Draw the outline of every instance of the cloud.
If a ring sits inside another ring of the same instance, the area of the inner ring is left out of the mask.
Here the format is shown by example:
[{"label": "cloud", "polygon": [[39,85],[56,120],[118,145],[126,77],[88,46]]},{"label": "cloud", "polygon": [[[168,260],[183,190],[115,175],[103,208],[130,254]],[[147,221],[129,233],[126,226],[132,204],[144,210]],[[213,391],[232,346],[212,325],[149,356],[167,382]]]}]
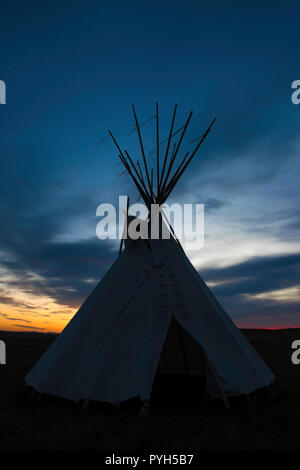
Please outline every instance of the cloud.
[{"label": "cloud", "polygon": [[24,329],[24,328],[32,330],[41,331],[45,330],[45,328],[30,326],[23,325],[17,324],[16,324],[11,325],[15,327],[19,327],[23,329]]},{"label": "cloud", "polygon": [[243,322],[248,319],[249,324],[284,324],[293,326],[300,325],[300,297],[295,298],[295,292],[299,294],[300,280],[300,254],[296,253],[292,255],[257,257],[236,265],[224,268],[206,270],[201,274],[215,295],[238,322]]},{"label": "cloud", "polygon": [[[93,240],[73,243],[43,243],[36,246],[34,251],[25,247],[13,261],[2,260],[2,265],[9,271],[13,271],[16,277],[5,282],[8,288],[18,289],[20,292],[37,295],[44,295],[54,299],[59,303],[71,306],[77,306],[92,289],[94,285],[105,273],[110,264],[116,259],[117,254],[108,250],[108,246],[97,240]],[[3,302],[11,305],[29,309],[36,309],[35,305],[28,301],[20,302],[9,296],[2,296]],[[31,272],[35,273],[36,277],[30,276]]]},{"label": "cloud", "polygon": [[255,257],[247,261],[228,267],[210,270],[208,269],[202,273],[206,280],[221,283],[219,287],[217,285],[214,289],[217,294],[224,296],[229,296],[239,294],[257,294],[263,292],[300,285],[300,254],[290,254],[292,255],[278,256]]},{"label": "cloud", "polygon": [[31,321],[19,318],[17,318],[6,316],[7,320],[16,321],[24,322],[27,323],[31,323]]},{"label": "cloud", "polygon": [[0,303],[3,304],[7,304],[12,305],[18,307],[24,306],[23,305],[21,302],[17,301],[11,297],[9,296],[0,295]]},{"label": "cloud", "polygon": [[205,211],[211,212],[219,209],[225,206],[228,206],[229,204],[228,202],[215,198],[208,198],[204,201]]}]

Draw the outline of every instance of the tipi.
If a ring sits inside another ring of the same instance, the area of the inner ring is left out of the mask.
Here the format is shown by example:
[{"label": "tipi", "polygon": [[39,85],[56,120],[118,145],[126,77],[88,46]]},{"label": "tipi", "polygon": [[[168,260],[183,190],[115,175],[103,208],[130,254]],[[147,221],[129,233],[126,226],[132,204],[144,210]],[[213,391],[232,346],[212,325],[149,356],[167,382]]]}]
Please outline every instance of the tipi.
[{"label": "tipi", "polygon": [[[256,390],[269,386],[274,380],[274,375],[238,329],[213,295],[187,257],[174,234],[168,239],[128,241],[115,262],[69,323],[25,378],[25,382],[41,393],[51,394],[73,400],[94,400],[116,403],[138,396],[146,403],[150,399],[152,388],[160,357],[172,318],[202,347],[209,365],[208,384],[209,393],[214,398],[218,393],[228,407],[228,396],[247,395]],[[170,156],[169,150],[173,133],[177,104],[174,111],[164,158],[161,163],[159,153],[159,122],[158,105],[156,104],[157,153],[156,157],[157,191],[154,190],[153,170],[149,173],[139,125],[134,106],[133,111],[141,149],[144,171],[139,163],[135,165],[127,151],[123,152],[109,130],[119,153],[119,157],[133,180],[148,209],[152,203],[162,204],[167,198],[211,129],[213,121],[191,154],[187,154],[174,172],[173,167],[183,138],[192,116],[191,112],[179,135],[179,139]]]}]

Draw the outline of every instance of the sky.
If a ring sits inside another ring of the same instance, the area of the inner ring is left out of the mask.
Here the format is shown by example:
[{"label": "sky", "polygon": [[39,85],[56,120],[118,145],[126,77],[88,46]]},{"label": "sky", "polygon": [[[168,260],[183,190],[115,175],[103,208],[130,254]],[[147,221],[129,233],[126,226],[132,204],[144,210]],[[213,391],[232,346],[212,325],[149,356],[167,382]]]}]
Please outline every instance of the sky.
[{"label": "sky", "polygon": [[[102,203],[116,203],[118,195],[130,195],[133,201],[138,199],[133,184],[119,165],[114,147],[108,139],[101,142],[110,127],[123,147],[139,154],[131,107],[134,102],[141,123],[155,115],[155,101],[159,102],[162,138],[166,135],[174,105],[178,104],[177,126],[183,124],[190,110],[195,111],[183,150],[201,135],[216,116],[214,127],[171,196],[170,202],[205,204],[205,241],[201,251],[188,253],[191,261],[235,322],[242,328],[279,328],[300,326],[300,216],[299,212],[300,140],[300,107],[291,103],[292,82],[300,78],[299,63],[300,43],[298,2],[241,1],[115,1],[68,1],[24,2],[11,0],[1,7],[0,30],[1,52],[0,77],[6,84],[6,105],[0,105],[0,218],[0,330],[50,332],[60,332],[118,256],[118,243],[109,240],[101,241],[96,237],[96,207]],[[145,147],[150,159],[155,140],[151,121],[143,127]]]}]

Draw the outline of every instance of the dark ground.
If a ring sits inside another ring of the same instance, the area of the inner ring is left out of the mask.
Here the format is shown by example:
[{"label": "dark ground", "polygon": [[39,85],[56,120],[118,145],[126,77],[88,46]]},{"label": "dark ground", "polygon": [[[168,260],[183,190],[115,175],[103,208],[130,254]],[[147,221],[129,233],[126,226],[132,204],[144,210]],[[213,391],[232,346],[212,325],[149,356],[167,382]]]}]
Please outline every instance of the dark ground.
[{"label": "dark ground", "polygon": [[74,403],[50,397],[42,397],[40,404],[27,402],[17,390],[17,386],[54,339],[56,335],[0,332],[0,339],[5,341],[7,348],[7,364],[0,367],[0,449],[101,449],[119,451],[126,450],[177,449],[295,449],[300,448],[300,365],[296,366],[291,363],[291,344],[293,340],[300,339],[300,329],[271,331],[263,330],[244,330],[247,337],[269,366],[286,385],[283,391],[273,399],[254,407],[245,407],[243,402],[236,405],[231,413],[227,414],[221,404],[211,404],[204,409],[203,400],[204,379],[188,379],[179,376],[169,380],[161,379],[157,380],[154,388],[153,403],[150,415],[145,418],[139,417],[137,413],[127,408],[121,409],[105,407],[93,402],[88,410],[84,411]]}]

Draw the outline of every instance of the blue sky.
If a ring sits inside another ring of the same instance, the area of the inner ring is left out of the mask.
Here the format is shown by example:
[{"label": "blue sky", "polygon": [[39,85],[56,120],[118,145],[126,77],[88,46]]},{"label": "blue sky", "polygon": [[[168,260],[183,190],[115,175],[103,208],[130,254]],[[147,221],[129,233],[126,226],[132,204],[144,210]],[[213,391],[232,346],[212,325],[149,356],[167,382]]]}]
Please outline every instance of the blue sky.
[{"label": "blue sky", "polygon": [[[0,79],[7,83],[7,104],[0,106],[1,203],[0,266],[0,320],[3,329],[34,328],[44,331],[61,328],[117,256],[116,245],[96,239],[96,206],[102,202],[115,202],[119,193],[136,196],[131,180],[122,175],[113,146],[107,139],[101,146],[96,143],[112,128],[123,147],[138,151],[136,135],[128,133],[134,124],[130,106],[133,101],[142,122],[154,115],[156,100],[160,106],[163,137],[166,132],[174,104],[178,103],[178,126],[184,121],[190,109],[195,110],[187,141],[199,137],[215,116],[216,122],[210,135],[172,195],[171,202],[196,202],[205,204],[205,244],[201,252],[191,254],[190,258],[236,322],[245,326],[299,326],[300,285],[299,146],[300,107],[291,103],[291,82],[299,78],[299,6],[296,1],[278,2],[225,2],[175,1],[155,2],[118,1],[113,3],[88,1],[10,2],[3,6],[0,21],[1,53]],[[147,151],[153,148],[151,123],[144,128]]]}]

